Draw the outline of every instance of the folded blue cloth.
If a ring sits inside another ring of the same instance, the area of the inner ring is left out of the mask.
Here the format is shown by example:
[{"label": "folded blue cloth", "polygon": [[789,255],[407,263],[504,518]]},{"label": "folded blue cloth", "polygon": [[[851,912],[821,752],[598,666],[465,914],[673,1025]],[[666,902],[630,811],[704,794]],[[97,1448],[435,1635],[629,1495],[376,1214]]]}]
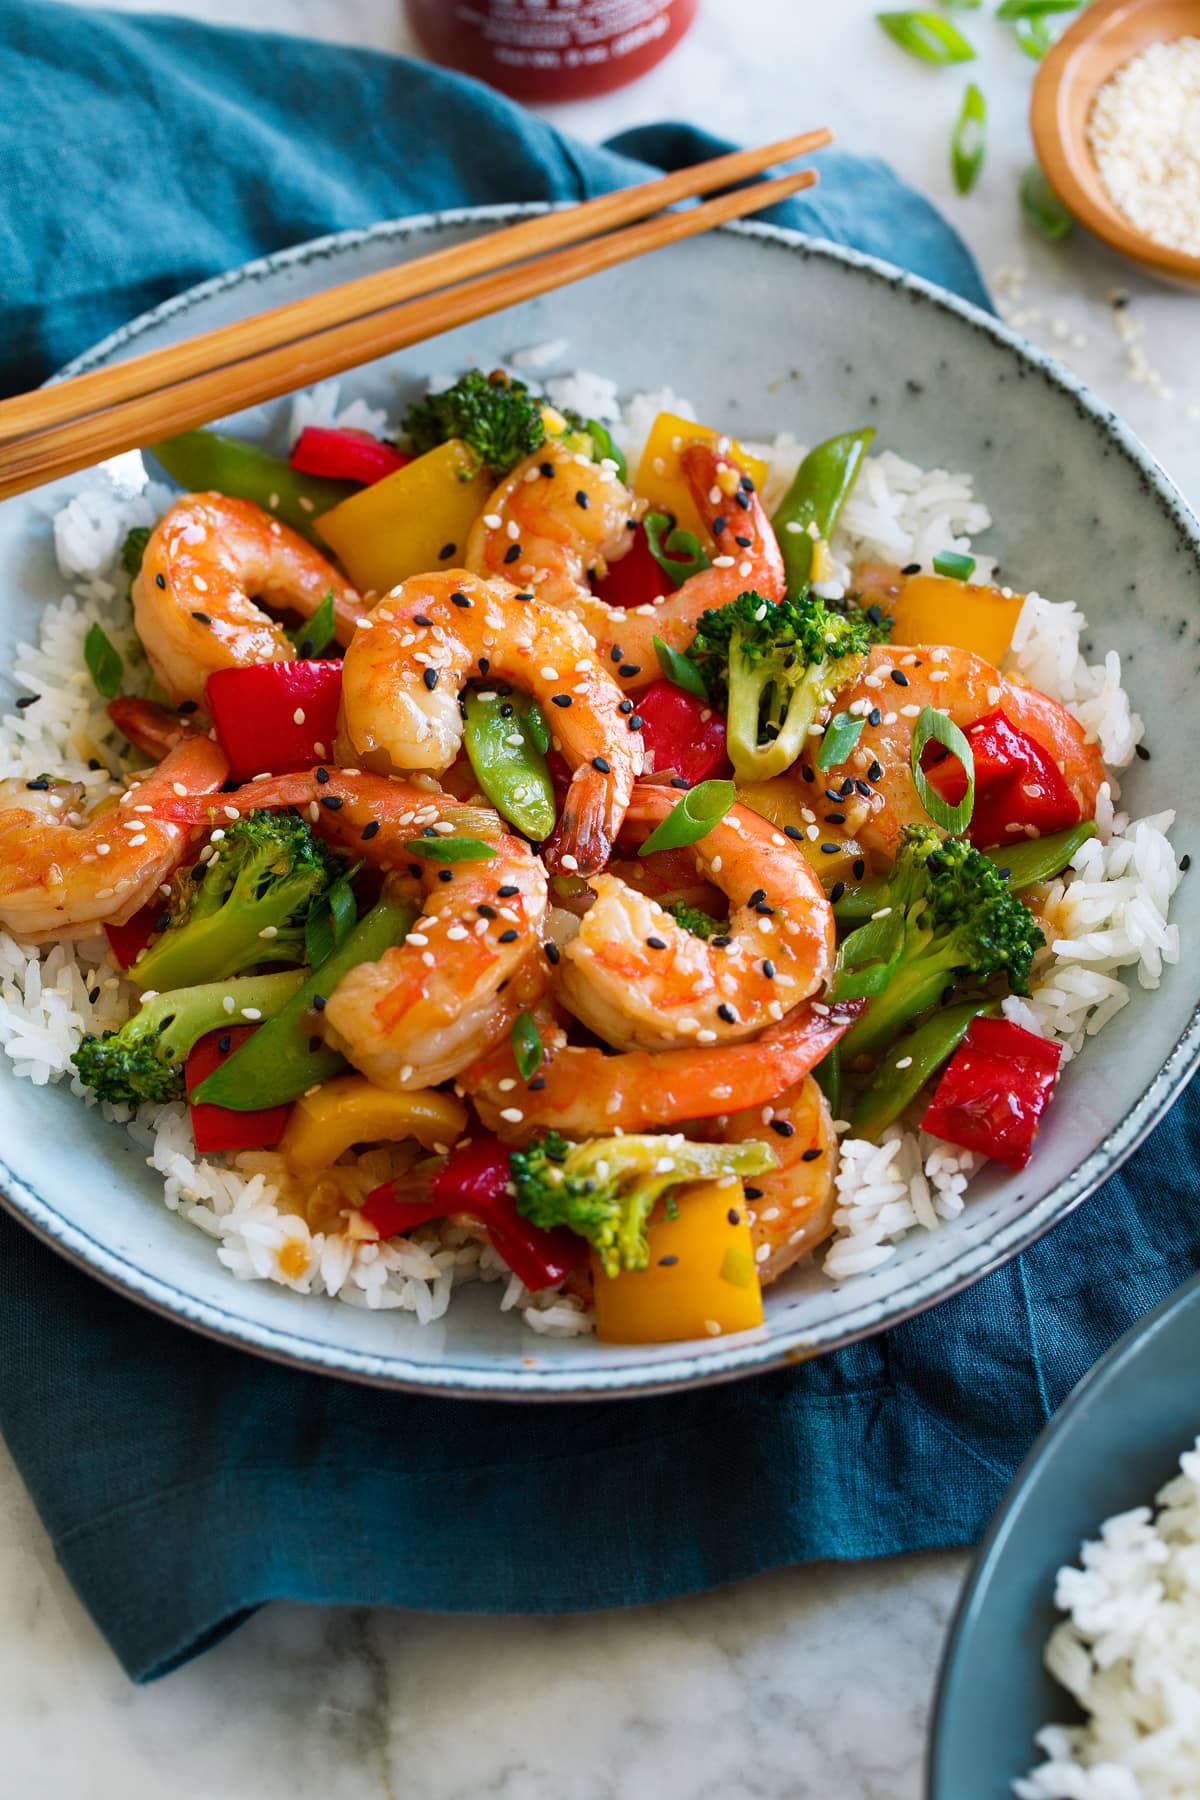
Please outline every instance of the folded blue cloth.
[{"label": "folded blue cloth", "polygon": [[[270,1598],[467,1611],[565,1611],[647,1602],[807,1558],[874,1556],[974,1540],[1036,1432],[1076,1379],[1126,1326],[1176,1285],[1200,1260],[1188,1179],[1198,1100],[1189,1096],[1106,1190],[1017,1262],[903,1328],[802,1368],[696,1394],[592,1406],[502,1406],[383,1394],[289,1371],[204,1341],[129,1304],[60,1261],[8,1218],[0,1218],[0,1424],[70,1578],[130,1675],[149,1680],[197,1654]],[[398,60],[276,37],[216,32],[175,20],[121,18],[29,0],[6,0],[0,12],[0,230],[4,259],[0,392],[30,385],[113,326],[185,286],[258,254],[332,230],[463,201],[578,198],[714,152],[714,141],[682,125],[640,129],[599,150],[572,142],[482,87]],[[824,152],[820,188],[780,210],[779,220],[879,254],[987,303],[971,257],[935,212],[877,161]]]}]

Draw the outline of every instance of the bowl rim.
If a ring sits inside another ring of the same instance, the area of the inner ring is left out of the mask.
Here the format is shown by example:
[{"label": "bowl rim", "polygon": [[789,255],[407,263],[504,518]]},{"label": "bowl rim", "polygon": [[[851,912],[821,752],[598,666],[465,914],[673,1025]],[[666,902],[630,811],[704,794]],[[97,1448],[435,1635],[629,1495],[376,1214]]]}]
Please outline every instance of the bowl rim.
[{"label": "bowl rim", "polygon": [[[1080,61],[1089,44],[1116,29],[1127,16],[1150,8],[1156,0],[1094,0],[1047,52],[1038,69],[1031,90],[1029,120],[1036,156],[1049,183],[1073,217],[1111,248],[1169,281],[1200,284],[1200,256],[1163,244],[1134,226],[1107,195],[1101,204],[1084,185],[1075,169],[1079,155],[1091,160],[1088,146],[1065,128],[1062,113],[1062,96],[1079,82]],[[1092,88],[1092,99],[1101,84]]]},{"label": "bowl rim", "polygon": [[[1020,1527],[1023,1510],[1045,1468],[1047,1458],[1060,1441],[1089,1428],[1098,1408],[1102,1413],[1110,1386],[1121,1379],[1130,1363],[1140,1358],[1163,1330],[1171,1330],[1180,1311],[1190,1311],[1200,1299],[1200,1271],[1187,1278],[1148,1313],[1133,1323],[1080,1379],[1042,1429],[1011,1480],[972,1559],[971,1568],[961,1588],[945,1638],[937,1675],[926,1743],[925,1800],[947,1800],[942,1770],[949,1713],[957,1697],[956,1688],[962,1656],[970,1635],[979,1630],[998,1563],[1005,1554],[1011,1534]],[[1032,1742],[1027,1746],[1031,1765],[1037,1753]],[[1089,1535],[1095,1536],[1102,1522],[1097,1518]],[[1180,1435],[1179,1449],[1186,1445],[1186,1428]],[[1064,1691],[1063,1709],[1071,1704]]]},{"label": "bowl rim", "polygon": [[[399,1354],[312,1343],[298,1330],[257,1323],[213,1302],[190,1297],[168,1280],[137,1267],[61,1216],[0,1159],[0,1203],[53,1249],[111,1287],[159,1314],[228,1344],[304,1370],[409,1392],[522,1402],[638,1397],[729,1381],[809,1360],[889,1329],[962,1291],[1024,1250],[1076,1207],[1129,1156],[1168,1109],[1200,1058],[1200,993],[1177,1042],[1133,1105],[1064,1181],[987,1239],[966,1249],[954,1269],[927,1271],[886,1301],[869,1299],[818,1328],[785,1327],[769,1339],[759,1332],[705,1343],[654,1363],[596,1370],[536,1366],[519,1370],[419,1362]],[[1066,396],[1138,471],[1164,513],[1189,544],[1200,570],[1200,521],[1137,436],[1070,371],[995,316],[925,279],[873,255],[784,227],[744,220],[718,229],[799,256],[832,262],[960,320]],[[250,261],[180,292],[113,331],[64,366],[54,380],[85,371],[119,354],[143,334],[211,297],[298,263],[339,257],[344,251],[373,243],[401,242],[464,226],[501,224],[551,209],[543,201],[438,210],[321,236]]]}]

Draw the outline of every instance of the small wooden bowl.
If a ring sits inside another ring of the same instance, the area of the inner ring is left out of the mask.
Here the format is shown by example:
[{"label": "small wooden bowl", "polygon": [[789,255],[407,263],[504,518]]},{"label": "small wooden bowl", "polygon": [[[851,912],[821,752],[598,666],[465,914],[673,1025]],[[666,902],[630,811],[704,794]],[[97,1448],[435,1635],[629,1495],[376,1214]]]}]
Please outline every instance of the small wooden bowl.
[{"label": "small wooden bowl", "polygon": [[1050,185],[1073,215],[1106,243],[1161,278],[1182,285],[1200,287],[1200,257],[1161,244],[1136,228],[1113,203],[1100,177],[1088,144],[1088,121],[1095,94],[1119,67],[1152,44],[1200,34],[1200,0],[1095,0],[1046,55],[1033,86],[1030,120],[1037,155]]}]

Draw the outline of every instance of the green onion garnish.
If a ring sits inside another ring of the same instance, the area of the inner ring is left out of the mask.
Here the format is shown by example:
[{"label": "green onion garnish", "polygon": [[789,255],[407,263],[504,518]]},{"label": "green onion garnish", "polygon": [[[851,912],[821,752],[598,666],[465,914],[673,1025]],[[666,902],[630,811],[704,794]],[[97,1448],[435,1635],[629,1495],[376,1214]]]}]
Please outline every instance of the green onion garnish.
[{"label": "green onion garnish", "polygon": [[975,50],[949,20],[930,10],[919,9],[906,11],[889,11],[876,14],[877,21],[899,47],[920,60],[937,67],[974,60]]},{"label": "green onion garnish", "polygon": [[688,693],[702,700],[707,699],[707,691],[703,679],[694,663],[684,654],[667,645],[660,637],[654,635],[653,643],[660,667],[667,680]]},{"label": "green onion garnish", "polygon": [[936,574],[966,582],[974,571],[977,562],[972,556],[954,551],[948,550],[936,553],[932,560],[932,566]]},{"label": "green onion garnish", "polygon": [[827,726],[816,757],[816,766],[824,772],[845,761],[856,746],[865,726],[865,719],[841,711],[833,717]]},{"label": "green onion garnish", "polygon": [[529,1081],[536,1074],[543,1060],[543,1044],[535,1022],[528,1011],[521,1011],[511,1026],[510,1041],[515,1061],[522,1080]]},{"label": "green onion garnish", "polygon": [[644,858],[656,851],[686,847],[702,839],[725,815],[736,802],[736,790],[733,782],[725,780],[708,780],[691,789],[659,824],[637,853]]},{"label": "green onion garnish", "polygon": [[624,455],[613,439],[607,427],[597,420],[588,418],[586,422],[586,428],[591,437],[598,459],[609,459],[615,464],[618,478],[623,482],[627,482],[628,476],[627,464]]},{"label": "green onion garnish", "polygon": [[310,907],[305,924],[305,944],[306,960],[311,968],[317,969],[342,945],[357,922],[358,911],[351,883],[361,866],[360,862],[337,878],[325,892],[317,896]]},{"label": "green onion garnish", "polygon": [[1051,242],[1060,241],[1070,233],[1074,222],[1073,217],[1054,192],[1039,165],[1032,162],[1020,179],[1019,194],[1021,206],[1027,221]]},{"label": "green onion garnish", "polygon": [[466,837],[440,836],[432,838],[418,838],[406,841],[404,847],[410,853],[420,858],[443,863],[490,860],[496,858],[497,852],[494,847],[480,840]]},{"label": "green onion garnish", "polygon": [[710,566],[708,557],[695,533],[676,526],[671,515],[659,512],[649,512],[643,522],[647,543],[653,557],[674,586],[678,587],[695,574]]},{"label": "green onion garnish", "polygon": [[979,87],[973,82],[968,84],[952,136],[952,171],[957,191],[964,196],[970,193],[978,178],[984,160],[987,111],[986,101]]},{"label": "green onion garnish", "polygon": [[106,699],[111,699],[118,693],[123,673],[123,660],[103,629],[98,623],[93,623],[86,636],[84,649],[86,663],[97,691]]},{"label": "green onion garnish", "polygon": [[[966,830],[972,816],[975,792],[974,759],[970,744],[962,732],[945,713],[927,705],[918,716],[912,738],[911,759],[912,775],[921,803],[934,823],[947,832],[956,835]],[[967,779],[966,793],[955,807],[942,798],[930,784],[921,763],[922,753],[931,741],[943,746],[959,759]]]},{"label": "green onion garnish", "polygon": [[334,639],[335,629],[334,596],[331,586],[318,607],[308,619],[304,620],[287,634],[303,658],[320,657]]},{"label": "green onion garnish", "polygon": [[1045,19],[1039,17],[1019,19],[1015,21],[1015,35],[1017,43],[1024,53],[1034,60],[1041,60],[1051,47],[1054,40]]},{"label": "green onion garnish", "polygon": [[122,545],[119,559],[122,568],[132,579],[139,574],[145,550],[152,531],[147,527],[133,527],[128,531]]},{"label": "green onion garnish", "polygon": [[1082,0],[1001,0],[995,12],[998,19],[1012,21],[1022,19],[1040,18],[1046,15],[1077,10]]}]

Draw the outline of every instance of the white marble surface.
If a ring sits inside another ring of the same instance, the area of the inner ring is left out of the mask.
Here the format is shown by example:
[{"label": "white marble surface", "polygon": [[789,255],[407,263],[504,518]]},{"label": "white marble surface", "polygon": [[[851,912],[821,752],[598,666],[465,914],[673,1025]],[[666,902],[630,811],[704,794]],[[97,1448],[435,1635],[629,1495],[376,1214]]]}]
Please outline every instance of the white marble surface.
[{"label": "white marble surface", "polygon": [[[713,1595],[623,1614],[564,1620],[468,1620],[275,1606],[207,1656],[149,1691],[130,1688],[65,1582],[16,1473],[0,1449],[0,1739],[5,1747],[0,1793],[15,1800],[309,1800],[472,1800],[484,1794],[512,1800],[916,1800],[936,1660],[966,1560],[959,1553],[781,1572]],[[934,73],[901,57],[874,26],[872,0],[707,0],[698,28],[674,58],[633,88],[600,101],[548,110],[555,122],[590,139],[660,116],[688,117],[738,140],[764,139],[822,119],[834,124],[844,147],[881,153],[947,211],[971,244],[1020,325],[1063,357],[1124,414],[1193,500],[1200,503],[1200,301],[1149,283],[1088,240],[1047,248],[1020,221],[1014,181],[1029,154],[1024,119],[1032,67],[986,14],[963,16],[982,53],[974,71],[992,105],[988,165],[975,196],[960,202],[948,181],[946,141],[965,75]],[[176,10],[219,23],[265,25],[393,51],[414,48],[396,0],[105,0],[128,11]],[[1108,298],[1120,286],[1132,295],[1126,313],[1155,378],[1135,380]]]}]

